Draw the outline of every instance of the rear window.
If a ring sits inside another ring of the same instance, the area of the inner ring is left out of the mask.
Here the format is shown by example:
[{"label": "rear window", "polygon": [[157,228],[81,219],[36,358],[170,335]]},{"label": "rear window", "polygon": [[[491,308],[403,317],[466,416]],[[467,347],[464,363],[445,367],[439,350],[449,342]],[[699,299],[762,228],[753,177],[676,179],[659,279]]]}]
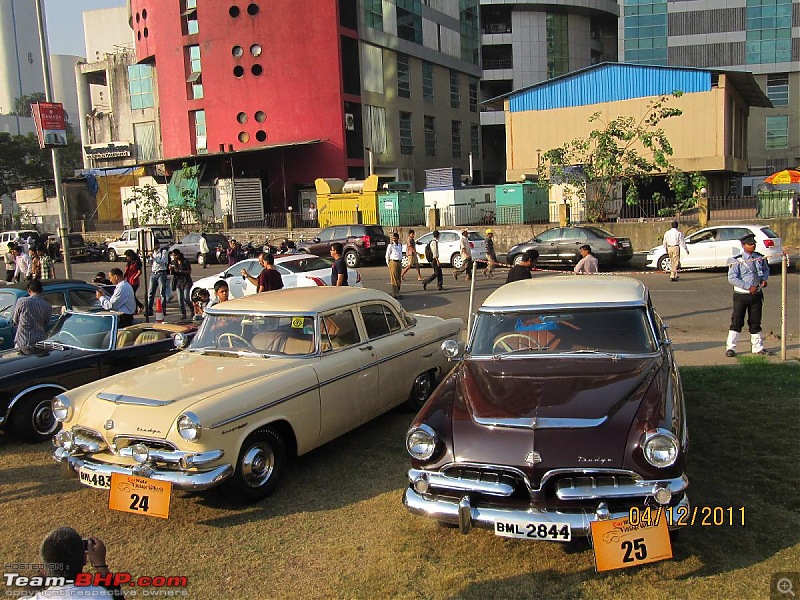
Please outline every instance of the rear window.
[{"label": "rear window", "polygon": [[586,229],[594,233],[600,237],[618,237],[611,233],[598,227],[587,227]]},{"label": "rear window", "polygon": [[383,228],[380,226],[367,226],[366,229],[366,235],[381,237],[384,237],[385,235]]},{"label": "rear window", "polygon": [[333,263],[332,260],[311,255],[307,258],[289,261],[279,263],[278,266],[292,273],[304,273],[317,270],[330,269]]},{"label": "rear window", "polygon": [[156,239],[163,239],[172,238],[172,231],[168,228],[150,228],[153,234]]},{"label": "rear window", "polygon": [[84,246],[85,244],[84,238],[79,234],[68,234],[68,241],[71,247]]},{"label": "rear window", "polygon": [[469,232],[467,238],[471,241],[480,241],[484,240],[483,236],[482,236],[476,232]]},{"label": "rear window", "polygon": [[768,238],[779,238],[780,236],[770,228],[768,227],[762,227],[761,230]]}]

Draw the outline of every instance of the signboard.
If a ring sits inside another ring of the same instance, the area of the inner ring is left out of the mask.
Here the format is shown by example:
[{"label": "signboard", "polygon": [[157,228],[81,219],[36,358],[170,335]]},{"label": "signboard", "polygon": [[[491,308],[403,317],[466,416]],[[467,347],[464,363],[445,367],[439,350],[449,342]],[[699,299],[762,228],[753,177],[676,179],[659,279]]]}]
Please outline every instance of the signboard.
[{"label": "signboard", "polygon": [[672,549],[666,519],[660,519],[655,526],[642,522],[636,526],[631,525],[629,519],[627,517],[620,519],[610,519],[591,523],[591,531],[597,572],[630,567],[672,558]]},{"label": "signboard", "polygon": [[171,483],[140,476],[112,473],[111,478],[111,485],[109,497],[109,509],[161,518],[168,519],[172,484]]},{"label": "signboard", "polygon": [[67,146],[66,122],[63,107],[61,103],[38,102],[31,105],[35,125],[40,148],[61,148]]},{"label": "signboard", "polygon": [[120,158],[129,158],[133,156],[132,147],[129,142],[110,142],[102,144],[93,144],[84,146],[84,151],[87,157],[97,160],[110,160]]}]

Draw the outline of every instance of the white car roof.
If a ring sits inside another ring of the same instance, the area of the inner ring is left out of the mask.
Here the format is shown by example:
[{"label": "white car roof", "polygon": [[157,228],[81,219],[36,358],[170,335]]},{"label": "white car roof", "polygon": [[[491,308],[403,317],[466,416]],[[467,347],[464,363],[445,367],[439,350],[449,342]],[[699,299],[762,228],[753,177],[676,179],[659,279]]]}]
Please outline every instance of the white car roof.
[{"label": "white car roof", "polygon": [[387,294],[376,289],[349,287],[313,286],[315,287],[285,288],[280,290],[258,293],[216,304],[206,310],[208,314],[241,313],[270,313],[307,314],[327,311],[369,301],[386,301],[395,306],[399,313],[402,310],[398,303]]},{"label": "white car roof", "polygon": [[629,277],[598,275],[564,275],[553,277],[537,277],[504,285],[491,294],[482,305],[481,310],[492,310],[528,308],[561,307],[632,306],[647,306],[648,290],[641,281]]}]

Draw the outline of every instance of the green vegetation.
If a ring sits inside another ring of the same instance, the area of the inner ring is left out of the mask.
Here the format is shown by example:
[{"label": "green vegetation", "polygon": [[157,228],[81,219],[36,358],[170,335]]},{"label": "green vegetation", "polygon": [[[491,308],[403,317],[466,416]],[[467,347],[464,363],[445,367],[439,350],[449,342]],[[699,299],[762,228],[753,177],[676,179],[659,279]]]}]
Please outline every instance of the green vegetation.
[{"label": "green vegetation", "polygon": [[189,579],[188,598],[597,598],[601,599],[728,598],[768,598],[772,573],[798,570],[800,562],[800,468],[800,410],[797,400],[800,370],[796,364],[785,365],[764,363],[682,369],[690,432],[690,496],[694,506],[746,506],[746,526],[691,527],[681,531],[674,548],[674,559],[623,571],[595,574],[591,549],[552,543],[529,543],[499,538],[484,530],[466,536],[407,513],[400,502],[408,465],[403,440],[411,415],[392,412],[298,460],[275,495],[257,505],[243,508],[230,505],[218,495],[174,493],[168,521],[109,511],[106,493],[82,487],[76,480],[63,480],[47,445],[27,446],[0,437],[0,498],[6,518],[0,559],[3,563],[38,562],[37,547],[48,530],[63,523],[107,541],[110,568],[140,575],[186,575]]}]

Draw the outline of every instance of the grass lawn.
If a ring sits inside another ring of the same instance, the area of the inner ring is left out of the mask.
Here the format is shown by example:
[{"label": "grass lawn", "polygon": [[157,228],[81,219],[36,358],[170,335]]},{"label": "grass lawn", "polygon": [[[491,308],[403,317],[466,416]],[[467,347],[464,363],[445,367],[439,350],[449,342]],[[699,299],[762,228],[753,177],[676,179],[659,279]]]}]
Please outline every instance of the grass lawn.
[{"label": "grass lawn", "polygon": [[673,549],[675,559],[626,570],[596,574],[591,550],[563,544],[509,540],[479,529],[467,536],[407,513],[400,502],[408,465],[403,439],[411,415],[393,412],[296,461],[274,496],[246,509],[227,504],[220,495],[174,493],[168,521],[108,510],[106,493],[81,486],[75,479],[64,480],[46,445],[26,446],[0,436],[0,512],[4,521],[0,557],[3,563],[38,562],[38,544],[49,530],[62,524],[106,540],[110,569],[140,575],[181,575],[189,577],[188,598],[637,598],[768,598],[771,574],[800,570],[800,451],[799,366],[758,363],[682,369],[690,432],[690,500],[697,506],[745,507],[746,526],[688,527],[682,530]]}]

